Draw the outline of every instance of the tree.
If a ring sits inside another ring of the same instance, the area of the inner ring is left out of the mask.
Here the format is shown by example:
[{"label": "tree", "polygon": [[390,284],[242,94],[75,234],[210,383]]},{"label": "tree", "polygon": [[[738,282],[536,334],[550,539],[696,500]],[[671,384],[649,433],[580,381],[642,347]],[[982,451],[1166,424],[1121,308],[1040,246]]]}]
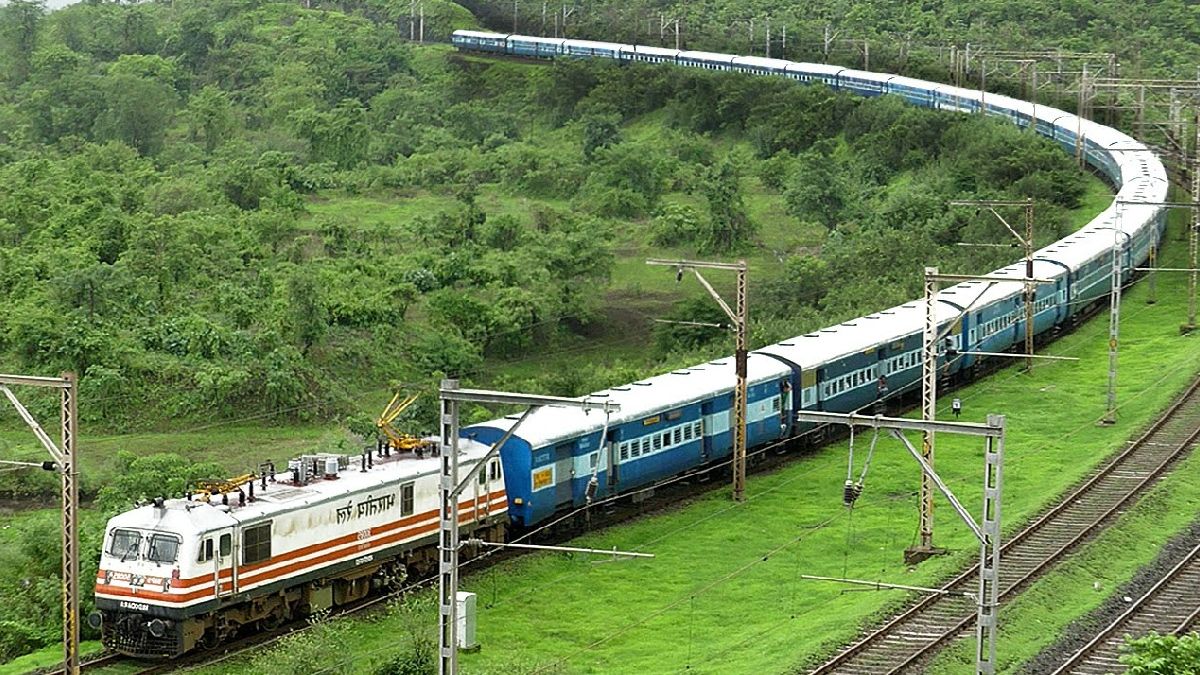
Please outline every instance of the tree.
[{"label": "tree", "polygon": [[10,0],[6,6],[0,6],[0,53],[0,64],[7,63],[7,79],[12,86],[21,85],[28,79],[31,71],[33,55],[37,46],[39,29],[46,10],[44,0]]},{"label": "tree", "polygon": [[707,201],[709,213],[707,229],[700,238],[701,247],[706,251],[727,252],[748,241],[755,233],[756,229],[747,215],[742,192],[739,173],[731,159],[727,158],[710,169],[701,189]]},{"label": "tree", "polygon": [[799,155],[784,195],[789,213],[799,219],[813,220],[832,230],[838,224],[845,204],[845,193],[847,186],[834,166],[834,160],[827,154],[819,150],[811,150]]},{"label": "tree", "polygon": [[1141,638],[1126,641],[1119,660],[1128,667],[1126,675],[1195,675],[1200,672],[1200,634],[1194,633],[1182,636],[1162,635],[1153,632]]},{"label": "tree", "polygon": [[233,124],[232,104],[227,93],[216,87],[208,85],[189,99],[187,108],[189,127],[189,135],[193,141],[203,139],[206,153],[211,154],[226,138],[232,130]]},{"label": "tree", "polygon": [[175,100],[174,91],[162,82],[128,73],[119,73],[107,76],[102,86],[105,93],[106,108],[95,122],[94,131],[99,138],[121,141],[138,150],[142,155],[149,156],[157,154],[162,146],[166,131],[173,115]]},{"label": "tree", "polygon": [[288,277],[287,290],[288,314],[295,341],[300,347],[302,354],[307,355],[311,347],[319,341],[328,328],[328,312],[314,275],[303,269],[297,269]]},{"label": "tree", "polygon": [[352,99],[344,99],[330,111],[320,111],[311,107],[293,112],[288,118],[299,134],[309,142],[313,161],[333,161],[339,169],[351,169],[364,159],[368,147],[370,130],[366,123],[366,111],[359,101]]},{"label": "tree", "polygon": [[620,142],[619,118],[615,115],[596,114],[588,116],[584,121],[583,130],[582,148],[584,156],[587,160],[593,160],[597,148],[605,148]]}]

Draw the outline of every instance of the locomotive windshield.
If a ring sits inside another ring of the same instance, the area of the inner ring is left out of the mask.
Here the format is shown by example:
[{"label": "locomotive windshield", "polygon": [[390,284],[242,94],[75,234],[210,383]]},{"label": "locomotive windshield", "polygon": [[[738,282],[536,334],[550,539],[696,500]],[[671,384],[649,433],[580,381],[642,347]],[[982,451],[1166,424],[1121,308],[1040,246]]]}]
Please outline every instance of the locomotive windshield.
[{"label": "locomotive windshield", "polygon": [[112,534],[112,539],[109,551],[110,555],[119,556],[123,562],[131,558],[137,559],[142,536],[138,531],[125,529],[115,529]]},{"label": "locomotive windshield", "polygon": [[146,556],[148,560],[158,563],[172,563],[176,560],[180,543],[179,538],[172,535],[154,534],[149,537],[149,542]]}]

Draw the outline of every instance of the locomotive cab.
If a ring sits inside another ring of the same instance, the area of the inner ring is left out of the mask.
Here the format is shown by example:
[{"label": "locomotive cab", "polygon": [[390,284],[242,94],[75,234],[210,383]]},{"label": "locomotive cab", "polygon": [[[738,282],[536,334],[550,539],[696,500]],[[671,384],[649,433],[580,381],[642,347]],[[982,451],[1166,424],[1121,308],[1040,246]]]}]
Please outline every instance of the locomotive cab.
[{"label": "locomotive cab", "polygon": [[151,658],[171,657],[193,648],[203,636],[187,619],[216,601],[220,594],[219,580],[224,569],[227,578],[232,556],[231,535],[203,536],[208,532],[231,531],[233,519],[218,507],[198,502],[162,499],[110,519],[107,527],[95,586],[97,612],[87,619],[92,625],[100,628],[103,642],[107,648],[126,654]]}]

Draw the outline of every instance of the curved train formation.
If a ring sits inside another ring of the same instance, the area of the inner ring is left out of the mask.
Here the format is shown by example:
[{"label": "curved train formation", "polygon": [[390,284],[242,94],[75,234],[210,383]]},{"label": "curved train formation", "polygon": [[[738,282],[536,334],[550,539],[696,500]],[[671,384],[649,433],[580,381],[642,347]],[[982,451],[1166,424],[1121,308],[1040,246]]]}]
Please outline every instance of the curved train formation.
[{"label": "curved train formation", "polygon": [[[294,460],[280,477],[272,468],[229,492],[158,500],[112,518],[107,526],[95,589],[97,612],[89,618],[111,650],[136,657],[173,657],[199,647],[216,645],[245,625],[269,627],[291,618],[354,601],[410,571],[425,572],[436,564],[438,459],[383,451],[354,458],[313,455]],[[782,60],[587,41],[456,30],[452,42],[462,51],[541,58],[604,58],[626,63],[663,64],[786,78],[868,96],[895,95],[923,107],[997,116],[1058,142],[1067,152],[1079,153],[1118,190],[1116,200],[1084,228],[1035,253],[1034,277],[1051,280],[1036,287],[1034,333],[1042,338],[1074,322],[1110,292],[1113,249],[1118,251],[1123,283],[1162,237],[1168,182],[1164,167],[1147,147],[1119,131],[1051,107],[900,76]],[[730,457],[734,362],[729,357],[591,394],[621,405],[610,419],[565,408],[542,408],[533,413],[487,465],[459,507],[462,529],[498,541],[510,527],[530,528],[599,497],[620,495]],[[923,308],[915,301],[751,351],[748,358],[747,440],[754,447],[798,436],[808,430],[793,421],[798,410],[851,411],[877,401],[881,377],[894,395],[919,380]],[[944,377],[969,377],[981,367],[980,357],[963,352],[1001,352],[1023,341],[1025,316],[1023,283],[961,282],[937,295],[938,324],[948,337],[938,364]],[[463,428],[462,466],[469,468],[515,423],[515,416]],[[1007,266],[991,274],[1022,278],[1024,264]]]}]

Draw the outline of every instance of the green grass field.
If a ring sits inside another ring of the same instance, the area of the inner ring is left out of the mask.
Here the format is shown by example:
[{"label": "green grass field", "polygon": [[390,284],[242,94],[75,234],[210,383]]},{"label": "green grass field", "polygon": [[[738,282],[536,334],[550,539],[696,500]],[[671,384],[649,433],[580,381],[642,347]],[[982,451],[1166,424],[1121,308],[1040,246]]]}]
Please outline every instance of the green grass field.
[{"label": "green grass field", "polygon": [[[724,487],[659,515],[582,537],[575,544],[655,553],[654,560],[620,561],[554,554],[529,556],[465,577],[462,585],[480,596],[479,635],[483,650],[463,656],[464,673],[523,672],[779,672],[794,669],[853,636],[863,622],[905,600],[900,591],[855,592],[836,584],[800,580],[799,574],[847,576],[918,585],[932,585],[977,555],[972,537],[943,501],[936,514],[937,542],[954,552],[910,570],[902,564],[902,551],[915,537],[917,469],[895,441],[881,440],[862,498],[852,513],[840,505],[840,488],[846,472],[846,443],[813,453],[774,473],[750,476],[747,503],[735,506]],[[1176,329],[1185,312],[1184,278],[1163,274],[1159,281],[1159,303],[1145,305],[1145,283],[1125,295],[1118,425],[1098,427],[1105,401],[1107,322],[1103,313],[1044,352],[1079,357],[1079,362],[1043,362],[1028,376],[1010,368],[956,393],[964,401],[966,419],[980,421],[989,413],[1006,414],[1008,433],[1003,514],[1006,532],[1012,532],[1152,419],[1200,369],[1200,350]],[[938,445],[938,470],[970,509],[980,504],[981,448],[978,442],[941,436]],[[403,648],[387,621],[354,621],[355,668]],[[1115,577],[1147,555],[1141,548],[1128,562],[1113,567]],[[1162,264],[1180,263],[1181,246],[1174,245]],[[859,437],[857,462],[869,439]],[[243,672],[226,663],[219,672]]]}]

